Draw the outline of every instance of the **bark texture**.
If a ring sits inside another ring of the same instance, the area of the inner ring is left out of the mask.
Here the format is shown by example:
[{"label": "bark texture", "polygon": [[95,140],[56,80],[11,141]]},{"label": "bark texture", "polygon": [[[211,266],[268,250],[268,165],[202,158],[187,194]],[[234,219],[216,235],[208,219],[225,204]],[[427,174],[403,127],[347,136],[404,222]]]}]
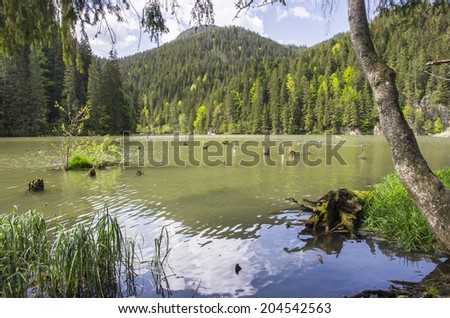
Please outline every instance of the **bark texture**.
[{"label": "bark texture", "polygon": [[376,53],[371,39],[364,0],[348,0],[348,14],[352,44],[359,65],[364,75],[367,79],[372,89],[376,103],[382,129],[390,147],[395,168],[398,175],[403,184],[423,214],[445,251],[450,255],[450,191],[432,172],[420,151],[415,136],[403,116],[398,100],[398,93],[395,83],[395,72],[386,65]]}]

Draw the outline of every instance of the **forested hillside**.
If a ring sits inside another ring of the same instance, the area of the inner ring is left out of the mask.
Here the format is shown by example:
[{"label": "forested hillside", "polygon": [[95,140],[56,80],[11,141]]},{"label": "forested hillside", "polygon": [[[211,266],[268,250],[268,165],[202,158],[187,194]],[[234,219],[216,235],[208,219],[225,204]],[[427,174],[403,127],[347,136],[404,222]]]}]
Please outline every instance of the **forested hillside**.
[{"label": "forested hillside", "polygon": [[[178,39],[155,50],[131,56],[122,60],[122,69],[134,96],[138,96],[140,115],[138,122],[143,132],[149,130],[154,133],[166,133],[176,131],[186,132],[206,133],[209,127],[214,127],[218,133],[223,132],[243,133],[250,132],[258,133],[266,131],[268,127],[260,127],[261,123],[256,124],[254,131],[243,126],[248,123],[243,119],[252,115],[256,109],[252,108],[256,79],[270,73],[282,64],[286,67],[298,56],[299,49],[286,47],[252,32],[236,27],[221,28],[215,27],[197,35],[193,30],[184,34]],[[266,82],[263,89],[260,85],[258,93],[266,95]],[[267,96],[261,97],[261,103],[267,103]]]},{"label": "forested hillside", "polygon": [[[100,60],[93,56],[87,43],[79,43],[80,50],[71,65],[64,65],[60,46],[43,49],[28,48],[12,59],[0,58],[0,135],[31,135],[52,134],[54,126],[67,120],[53,105],[57,102],[73,113],[81,106],[87,104],[91,106],[91,117],[84,132],[117,134],[125,130],[147,133],[197,132],[238,133],[318,133],[331,129],[337,133],[357,132],[370,134],[379,123],[370,90],[359,71],[354,58],[348,34],[341,34],[312,48],[284,46],[246,30],[235,27],[208,27],[197,33],[193,30],[186,31],[176,40],[153,50],[119,59],[112,53],[108,60]],[[450,64],[426,68],[426,62],[450,58],[449,4],[432,7],[420,5],[405,10],[391,12],[375,19],[371,26],[376,47],[382,56],[396,72],[401,104],[406,117],[417,133],[437,133],[448,127],[450,116]]]}]

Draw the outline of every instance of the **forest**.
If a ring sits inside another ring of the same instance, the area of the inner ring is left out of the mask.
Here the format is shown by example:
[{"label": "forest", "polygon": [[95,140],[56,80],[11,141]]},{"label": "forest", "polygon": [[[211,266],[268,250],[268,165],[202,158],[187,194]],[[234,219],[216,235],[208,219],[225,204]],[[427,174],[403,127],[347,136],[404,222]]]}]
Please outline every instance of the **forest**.
[{"label": "forest", "polygon": [[[60,42],[56,41],[49,47],[40,48],[28,46],[11,58],[0,56],[0,136],[26,136],[59,135],[58,126],[68,120],[66,112],[75,114],[83,105],[89,105],[91,115],[84,128],[84,134],[120,134],[124,132],[158,134],[176,133],[289,134],[312,134],[331,130],[335,133],[373,134],[379,132],[379,122],[370,88],[358,69],[348,33],[340,34],[311,48],[282,45],[239,27],[210,27],[185,31],[175,40],[152,50],[121,58],[112,50],[108,59],[101,59],[93,54],[87,42],[76,43],[77,53],[70,62],[64,61]],[[406,119],[417,134],[438,134],[449,126],[450,104],[449,65],[427,67],[425,63],[449,57],[450,32],[448,16],[450,9],[446,4],[429,5],[418,4],[412,8],[395,10],[377,17],[371,23],[374,44],[383,59],[396,71],[400,102]],[[56,103],[68,111],[61,112]]]}]

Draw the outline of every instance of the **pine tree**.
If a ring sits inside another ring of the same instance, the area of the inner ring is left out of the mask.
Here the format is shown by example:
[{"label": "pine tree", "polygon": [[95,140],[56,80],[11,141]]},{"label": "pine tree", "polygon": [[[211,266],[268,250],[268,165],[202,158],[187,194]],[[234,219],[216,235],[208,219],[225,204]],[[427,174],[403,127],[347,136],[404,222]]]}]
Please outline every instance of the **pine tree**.
[{"label": "pine tree", "polygon": [[125,103],[122,78],[116,54],[114,51],[111,51],[109,59],[105,63],[102,69],[102,76],[100,88],[100,97],[105,108],[105,111],[110,120],[106,125],[107,130],[112,134],[122,134],[123,132],[132,130],[131,123],[131,116],[132,112],[129,105]]},{"label": "pine tree", "polygon": [[88,75],[87,96],[88,102],[91,108],[91,115],[89,119],[86,124],[86,127],[88,130],[98,134],[108,134],[108,127],[110,120],[109,114],[106,112],[106,108],[104,102],[102,98],[102,79],[103,81],[102,71],[98,59],[93,58],[89,67],[88,71]]},{"label": "pine tree", "polygon": [[280,88],[278,75],[277,68],[272,73],[269,85],[269,104],[271,124],[271,131],[276,134],[282,131],[280,119],[280,108],[279,92]]},{"label": "pine tree", "polygon": [[263,120],[264,98],[264,90],[261,79],[259,77],[255,82],[252,88],[251,98],[252,106],[251,110],[252,114],[252,124],[251,133],[256,134],[263,133],[264,126],[262,128]]},{"label": "pine tree", "polygon": [[48,102],[45,87],[44,72],[43,68],[46,62],[46,59],[41,50],[37,49],[33,49],[30,53],[29,60],[29,74],[28,83],[30,90],[30,92],[28,104],[29,114],[34,114],[30,118],[27,129],[31,135],[38,135],[44,133],[47,117],[47,104]]},{"label": "pine tree", "polygon": [[282,110],[282,115],[283,131],[288,134],[293,134],[298,132],[299,128],[299,122],[300,106],[296,83],[291,73],[287,73],[286,78],[285,85],[288,98],[287,97],[287,102],[284,106]]}]

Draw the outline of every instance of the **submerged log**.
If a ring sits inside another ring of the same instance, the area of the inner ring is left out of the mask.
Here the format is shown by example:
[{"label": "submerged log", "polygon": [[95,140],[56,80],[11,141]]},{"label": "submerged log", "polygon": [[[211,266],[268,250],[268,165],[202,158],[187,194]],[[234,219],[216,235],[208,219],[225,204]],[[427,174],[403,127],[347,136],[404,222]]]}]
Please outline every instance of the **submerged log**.
[{"label": "submerged log", "polygon": [[349,233],[353,236],[358,225],[361,213],[363,209],[362,201],[367,194],[367,192],[358,192],[345,189],[341,189],[336,191],[331,191],[317,201],[312,201],[304,199],[300,202],[291,198],[289,200],[300,205],[301,208],[312,213],[311,217],[305,221],[305,226],[314,230],[323,229],[326,233],[337,232],[344,232]]},{"label": "submerged log", "polygon": [[32,192],[37,191],[43,191],[44,189],[44,180],[38,178],[38,179],[30,181],[28,184],[28,191]]}]

